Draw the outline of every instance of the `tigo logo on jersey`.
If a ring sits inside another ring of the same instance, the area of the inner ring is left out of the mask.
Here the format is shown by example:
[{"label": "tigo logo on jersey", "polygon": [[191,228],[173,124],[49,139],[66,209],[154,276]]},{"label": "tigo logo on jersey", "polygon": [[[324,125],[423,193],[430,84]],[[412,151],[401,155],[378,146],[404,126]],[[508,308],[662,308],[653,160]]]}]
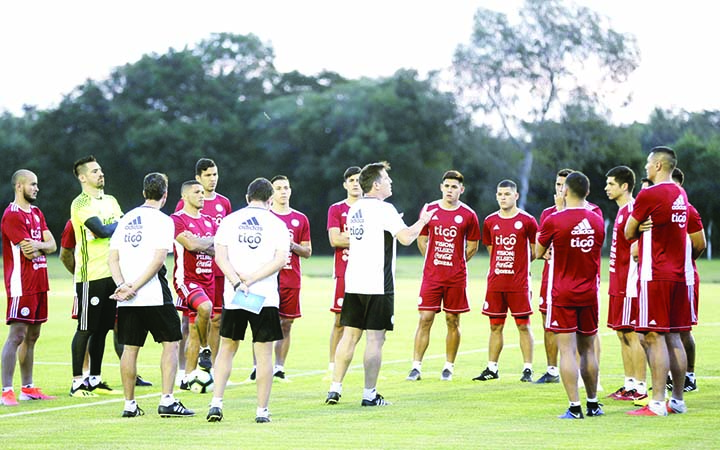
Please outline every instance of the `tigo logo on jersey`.
[{"label": "tigo logo on jersey", "polygon": [[452,242],[457,235],[457,227],[453,225],[452,227],[446,228],[441,225],[436,225],[438,226],[433,227],[433,231],[436,236],[440,236],[447,242]]},{"label": "tigo logo on jersey", "polygon": [[506,237],[502,235],[495,236],[495,246],[501,246],[508,250],[512,249],[517,243],[517,238],[514,233]]},{"label": "tigo logo on jersey", "polygon": [[580,248],[581,252],[587,253],[591,251],[595,243],[594,236],[595,231],[591,226],[587,218],[583,218],[571,231],[571,235],[579,236],[587,236],[585,237],[572,237],[570,243],[572,248]]}]

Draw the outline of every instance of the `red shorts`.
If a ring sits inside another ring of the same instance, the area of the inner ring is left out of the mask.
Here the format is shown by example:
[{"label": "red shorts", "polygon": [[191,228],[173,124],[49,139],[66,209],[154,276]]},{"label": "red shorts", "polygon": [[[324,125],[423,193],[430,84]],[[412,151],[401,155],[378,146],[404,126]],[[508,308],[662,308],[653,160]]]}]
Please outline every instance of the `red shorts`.
[{"label": "red shorts", "polygon": [[340,313],[342,309],[342,305],[344,296],[345,284],[344,277],[336,277],[335,290],[333,299],[333,303],[330,309],[331,312],[336,313]]},{"label": "red shorts", "polygon": [[496,292],[488,291],[486,295],[482,313],[493,318],[506,317],[508,309],[513,317],[522,317],[529,316],[533,313],[530,301],[531,291],[509,292]]},{"label": "red shorts", "polygon": [[638,301],[637,297],[609,296],[608,315],[607,323],[608,327],[614,330],[633,330],[638,318]]},{"label": "red shorts", "polygon": [[689,297],[689,287],[685,282],[665,281],[641,281],[640,286],[638,307],[639,311],[636,331],[644,332],[648,331],[664,333],[690,331],[692,327],[691,303]]},{"label": "red shorts", "polygon": [[542,278],[539,299],[539,310],[542,314],[547,312],[547,303],[548,285],[548,281],[546,278]]},{"label": "red shorts", "polygon": [[280,297],[279,316],[285,318],[300,318],[302,315],[300,305],[300,288],[285,288],[281,287],[279,290]]},{"label": "red shorts", "polygon": [[552,303],[546,315],[545,330],[556,333],[571,333],[575,332],[584,335],[593,335],[597,333],[599,320],[598,303],[585,306],[558,306]]},{"label": "red shorts", "polygon": [[213,311],[218,314],[222,313],[224,302],[225,278],[223,274],[219,276],[215,276],[214,279],[213,307]]},{"label": "red shorts", "polygon": [[421,286],[418,303],[418,309],[439,312],[442,308],[446,313],[457,314],[464,313],[470,311],[465,284],[461,285],[447,286],[429,282],[423,282]]},{"label": "red shorts", "polygon": [[20,322],[30,324],[38,324],[46,322],[48,318],[47,291],[34,294],[7,298],[6,325],[15,322]]},{"label": "red shorts", "polygon": [[695,284],[692,286],[688,286],[688,295],[690,300],[690,304],[692,308],[691,314],[692,322],[693,327],[698,324],[698,317],[699,295],[699,280],[696,276],[695,280]]}]

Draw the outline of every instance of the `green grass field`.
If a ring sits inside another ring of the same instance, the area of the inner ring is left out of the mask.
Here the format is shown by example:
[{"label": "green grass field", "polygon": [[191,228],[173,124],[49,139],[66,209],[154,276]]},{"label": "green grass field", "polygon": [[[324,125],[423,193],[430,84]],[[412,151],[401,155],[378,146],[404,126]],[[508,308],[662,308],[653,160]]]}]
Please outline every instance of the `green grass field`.
[{"label": "green grass field", "polygon": [[[336,448],[633,448],[675,449],[720,448],[720,349],[716,344],[720,328],[720,261],[701,261],[701,287],[700,326],[695,329],[698,357],[697,368],[699,391],[687,394],[688,414],[662,418],[630,417],[624,413],[633,407],[626,402],[603,400],[606,416],[578,421],[563,421],[555,418],[567,408],[567,398],[561,384],[539,386],[519,382],[522,365],[516,332],[510,321],[505,333],[505,348],[500,359],[500,379],[484,383],[470,381],[486,367],[489,322],[481,312],[488,258],[478,257],[470,263],[471,312],[462,317],[462,340],[453,382],[440,382],[439,376],[444,360],[445,321],[438,316],[423,366],[423,380],[415,383],[404,381],[411,364],[413,339],[417,321],[416,302],[420,281],[421,258],[407,257],[398,260],[395,330],[388,334],[378,389],[394,405],[384,408],[362,408],[362,344],[345,381],[342,401],[332,408],[323,404],[329,384],[323,380],[327,366],[329,333],[332,319],[328,309],[333,288],[330,257],[314,257],[304,262],[303,317],[294,324],[291,350],[285,367],[290,381],[274,383],[270,404],[273,423],[255,425],[255,385],[237,383],[226,390],[223,422],[211,424],[205,421],[210,394],[176,393],[186,406],[196,410],[197,417],[182,419],[160,419],[156,412],[159,395],[159,345],[150,340],[140,354],[139,372],[156,386],[137,389],[137,399],[147,416],[122,420],[123,396],[78,399],[67,396],[71,378],[70,343],[76,323],[70,319],[72,295],[71,280],[55,257],[51,262],[50,317],[36,349],[35,383],[58,398],[52,401],[23,402],[17,407],[0,406],[0,447],[7,448]],[[623,374],[617,337],[602,325],[601,382],[606,396],[622,384]],[[121,389],[119,367],[109,336],[102,377],[112,386]],[[241,343],[231,381],[241,383],[251,370],[250,343]],[[535,336],[535,371],[538,376],[546,368],[539,315],[531,317]],[[534,264],[535,284],[539,283],[540,262]],[[19,392],[19,370],[14,383]],[[603,307],[601,325],[607,314]]]}]

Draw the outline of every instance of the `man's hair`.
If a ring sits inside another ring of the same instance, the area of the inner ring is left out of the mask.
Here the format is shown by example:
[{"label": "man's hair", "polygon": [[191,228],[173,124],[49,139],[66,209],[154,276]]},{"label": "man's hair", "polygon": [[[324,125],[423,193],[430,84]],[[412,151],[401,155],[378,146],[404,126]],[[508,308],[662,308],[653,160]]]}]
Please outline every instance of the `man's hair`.
[{"label": "man's hair", "polygon": [[677,163],[677,159],[676,154],[674,150],[668,147],[664,146],[658,146],[651,149],[651,154],[653,154],[653,159],[659,159],[666,170],[670,172],[676,167]]},{"label": "man's hair", "polygon": [[20,169],[13,173],[13,174],[11,178],[11,182],[13,189],[15,188],[16,184],[23,180],[27,177],[34,173],[26,169]]},{"label": "man's hair", "polygon": [[189,187],[196,185],[203,185],[198,181],[194,179],[192,180],[188,180],[182,183],[181,188],[181,194],[185,192]]},{"label": "man's hair", "polygon": [[260,177],[252,181],[248,186],[246,196],[248,202],[255,201],[260,201],[264,203],[266,202],[273,196],[274,190],[271,182],[265,178]]},{"label": "man's hair", "polygon": [[633,192],[635,184],[635,175],[633,171],[628,166],[621,165],[611,169],[607,172],[606,177],[613,177],[618,184],[621,185],[627,183],[628,187],[628,192]]},{"label": "man's hair", "polygon": [[567,176],[565,183],[565,187],[575,196],[582,199],[585,199],[589,193],[589,185],[590,187],[589,179],[581,172],[575,171]]},{"label": "man's hair", "polygon": [[568,168],[564,168],[564,169],[559,170],[556,175],[556,177],[566,177],[570,174],[574,172],[574,170]]},{"label": "man's hair", "polygon": [[81,158],[74,162],[73,168],[73,172],[76,177],[79,177],[80,174],[85,172],[84,167],[82,167],[91,162],[97,162],[96,158],[92,155],[90,155],[85,157]]},{"label": "man's hair", "polygon": [[464,184],[464,177],[459,171],[455,170],[447,170],[443,175],[442,180],[444,181],[448,179],[455,180],[459,182],[460,184]]},{"label": "man's hair", "polygon": [[205,171],[212,167],[216,167],[216,166],[215,162],[211,159],[207,158],[200,158],[196,163],[195,167],[195,171],[196,175],[200,176]]},{"label": "man's hair", "polygon": [[362,168],[359,179],[360,185],[364,193],[369,193],[373,186],[373,183],[379,180],[381,176],[380,174],[381,170],[390,171],[390,164],[385,161],[380,161],[382,162],[369,163]]},{"label": "man's hair", "polygon": [[517,192],[517,186],[515,182],[511,180],[507,179],[500,181],[497,186],[498,190],[500,188],[511,188],[512,190]]},{"label": "man's hair", "polygon": [[682,170],[676,167],[675,167],[672,172],[671,178],[675,181],[681,186],[684,184],[684,174]]},{"label": "man's hair", "polygon": [[361,172],[361,168],[357,166],[351,166],[346,169],[343,175],[344,180],[346,180],[352,176],[359,174]]},{"label": "man's hair", "polygon": [[143,191],[144,195],[147,200],[161,200],[167,191],[168,185],[168,178],[165,174],[157,172],[153,172],[145,175],[143,182]]},{"label": "man's hair", "polygon": [[649,187],[650,186],[654,185],[654,182],[648,178],[647,177],[643,177],[641,180],[641,184],[643,183],[647,183]]},{"label": "man's hair", "polygon": [[287,176],[283,175],[275,175],[275,176],[271,178],[270,183],[271,181],[271,184],[275,182],[275,181],[282,180],[288,181],[289,184],[289,180]]}]

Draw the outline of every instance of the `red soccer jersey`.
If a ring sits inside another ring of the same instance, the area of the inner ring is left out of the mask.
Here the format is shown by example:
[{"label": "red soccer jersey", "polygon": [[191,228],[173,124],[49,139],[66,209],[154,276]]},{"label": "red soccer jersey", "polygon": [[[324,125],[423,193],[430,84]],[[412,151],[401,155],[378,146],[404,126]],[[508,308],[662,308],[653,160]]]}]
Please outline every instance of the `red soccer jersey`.
[{"label": "red soccer jersey", "polygon": [[568,208],[549,216],[541,226],[537,242],[545,248],[553,245],[553,256],[549,263],[550,267],[548,282],[549,303],[559,306],[588,306],[598,302],[598,293],[602,244],[604,239],[604,222],[600,216],[586,208]]},{"label": "red soccer jersey", "polygon": [[625,237],[624,232],[626,224],[633,209],[633,201],[631,201],[619,209],[614,224],[609,259],[609,288],[608,292],[610,296],[625,297],[637,297],[637,264],[630,255],[630,249],[632,241],[628,241]]},{"label": "red soccer jersey", "polygon": [[[174,254],[175,262],[173,274],[174,284],[176,291],[190,282],[194,282],[203,286],[212,286],[214,282],[213,263],[213,257],[203,252],[193,252],[189,251],[176,241]],[[171,215],[175,227],[174,236],[177,237],[180,233],[187,231],[198,237],[214,236],[217,230],[217,225],[213,218],[201,213],[199,217],[193,217],[181,210]]]},{"label": "red soccer jersey", "polygon": [[684,190],[672,182],[662,182],[644,189],[639,192],[635,201],[632,216],[641,223],[651,216],[653,224],[652,228],[640,234],[639,243],[639,266],[640,280],[645,281],[659,280],[692,283],[692,268],[687,230],[688,220],[688,200]]},{"label": "red soccer jersey", "polygon": [[65,226],[61,236],[61,247],[67,249],[74,249],[76,246],[76,240],[73,226],[71,220],[68,220]]},{"label": "red soccer jersey", "polygon": [[[344,200],[333,204],[328,208],[327,230],[334,228],[339,228],[340,232],[343,233],[347,231],[347,213],[351,206]],[[348,248],[336,247],[334,250],[334,266],[333,270],[334,278],[344,277],[347,265],[348,255],[349,253]]]},{"label": "red soccer jersey", "polygon": [[536,220],[522,209],[512,217],[508,218],[500,216],[499,211],[487,216],[484,221],[482,235],[483,245],[492,247],[490,258],[490,265],[487,278],[487,292],[527,292],[529,288],[531,253],[530,245],[534,245],[538,229]]},{"label": "red soccer jersey", "polygon": [[[203,207],[200,212],[214,219],[216,224],[216,227],[219,226],[225,216],[229,215],[232,211],[231,203],[229,199],[221,194],[215,192],[212,199],[205,198]],[[215,277],[220,277],[224,276],[223,272],[221,271],[213,261],[213,268]],[[181,197],[175,209],[176,213],[184,208],[184,202]]]},{"label": "red soccer jersey", "polygon": [[[289,231],[292,243],[299,244],[304,241],[311,241],[309,222],[305,215],[297,210],[291,209],[289,213],[285,214],[281,214],[271,211],[285,223]],[[279,286],[283,288],[301,288],[301,270],[300,257],[294,252],[289,252],[288,259],[285,266],[280,270]]]},{"label": "red soccer jersey", "polygon": [[22,210],[16,203],[12,202],[5,210],[0,223],[2,238],[5,285],[8,297],[17,297],[49,291],[46,256],[42,254],[32,260],[27,259],[18,244],[25,239],[43,241],[43,234],[48,228],[44,216],[38,207],[31,206],[29,211]]},{"label": "red soccer jersey", "polygon": [[478,219],[476,213],[461,201],[455,210],[446,210],[440,207],[441,200],[438,200],[428,204],[428,211],[432,211],[433,215],[429,223],[421,230],[420,235],[428,236],[428,241],[423,272],[423,282],[431,282],[443,285],[454,285],[466,282],[467,276],[465,247],[467,241],[479,241],[481,238]]}]

